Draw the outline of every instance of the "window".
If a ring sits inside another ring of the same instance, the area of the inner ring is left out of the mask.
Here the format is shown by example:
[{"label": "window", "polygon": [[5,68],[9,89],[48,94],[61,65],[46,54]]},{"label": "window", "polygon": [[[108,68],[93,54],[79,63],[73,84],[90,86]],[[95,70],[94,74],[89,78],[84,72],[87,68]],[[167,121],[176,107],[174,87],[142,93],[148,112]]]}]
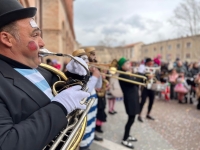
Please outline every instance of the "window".
[{"label": "window", "polygon": [[171,45],[168,45],[168,50],[171,50]]},{"label": "window", "polygon": [[156,48],[154,46],[154,51],[156,51]]},{"label": "window", "polygon": [[164,50],[163,49],[162,45],[160,48],[160,51]]},{"label": "window", "polygon": [[132,56],[133,58],[134,56],[134,51],[133,47],[131,52]]},{"label": "window", "polygon": [[191,43],[189,41],[186,45],[187,48],[190,48],[191,47]]},{"label": "window", "polygon": [[186,58],[190,58],[190,53],[187,53],[186,56]]},{"label": "window", "polygon": [[145,49],[144,52],[147,53],[148,51],[148,49]]},{"label": "window", "polygon": [[171,54],[167,54],[166,57],[166,58],[168,61],[171,60]]},{"label": "window", "polygon": [[180,54],[176,54],[176,58],[180,58]]},{"label": "window", "polygon": [[134,48],[131,49],[132,53],[134,53]]},{"label": "window", "polygon": [[177,44],[177,49],[180,49],[180,44]]}]

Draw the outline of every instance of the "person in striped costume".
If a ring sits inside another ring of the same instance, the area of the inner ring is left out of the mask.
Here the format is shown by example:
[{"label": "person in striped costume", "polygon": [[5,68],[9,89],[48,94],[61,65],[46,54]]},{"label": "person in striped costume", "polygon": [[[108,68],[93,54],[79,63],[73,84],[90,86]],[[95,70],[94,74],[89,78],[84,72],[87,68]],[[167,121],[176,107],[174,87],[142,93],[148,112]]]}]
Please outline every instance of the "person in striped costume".
[{"label": "person in striped costume", "polygon": [[[102,141],[103,139],[95,135],[95,126],[97,110],[97,105],[98,101],[96,93],[95,88],[100,88],[102,85],[102,79],[100,73],[98,69],[94,67],[90,67],[91,76],[87,84],[88,90],[88,91],[91,95],[88,99],[95,97],[96,99],[96,101],[95,101],[87,115],[87,126],[82,140],[80,144],[80,150],[89,150],[90,145],[91,145],[93,140],[96,139],[94,140]],[[92,62],[96,62],[95,49],[94,47],[89,47],[84,50],[85,49],[79,49],[74,51],[72,55],[75,56],[82,58],[86,63]]]}]

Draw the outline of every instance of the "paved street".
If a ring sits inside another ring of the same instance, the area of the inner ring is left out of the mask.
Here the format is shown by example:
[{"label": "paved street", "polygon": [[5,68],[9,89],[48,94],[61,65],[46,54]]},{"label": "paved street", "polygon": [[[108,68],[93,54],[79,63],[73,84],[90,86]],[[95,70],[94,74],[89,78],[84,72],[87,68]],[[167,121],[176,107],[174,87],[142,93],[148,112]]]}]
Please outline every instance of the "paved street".
[{"label": "paved street", "polygon": [[[139,141],[134,143],[135,150],[200,150],[200,111],[196,110],[196,106],[189,104],[178,104],[177,101],[173,101],[167,102],[163,100],[156,100],[152,112],[152,116],[157,119],[154,121],[145,120],[145,116],[147,108],[147,103],[144,108],[143,113],[144,123],[140,123],[136,119],[131,131],[131,135],[135,136]],[[116,111],[119,112],[115,115],[108,115],[107,122],[103,126],[104,133],[99,135],[105,138],[103,142],[94,142],[91,147],[91,150],[129,150],[120,144],[123,134],[124,130],[124,126],[127,120],[127,115],[126,117],[123,101],[116,101]]]}]

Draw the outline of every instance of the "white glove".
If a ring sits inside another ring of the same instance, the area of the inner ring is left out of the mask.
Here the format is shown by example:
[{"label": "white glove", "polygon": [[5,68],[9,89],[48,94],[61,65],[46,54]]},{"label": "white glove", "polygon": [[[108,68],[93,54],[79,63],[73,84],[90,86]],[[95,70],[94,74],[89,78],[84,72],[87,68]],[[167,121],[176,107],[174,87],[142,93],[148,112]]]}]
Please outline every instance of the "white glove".
[{"label": "white glove", "polygon": [[82,104],[84,105],[80,104],[80,102],[81,100],[90,96],[91,95],[87,92],[85,92],[81,90],[81,86],[79,85],[75,85],[77,86],[73,86],[65,90],[64,90],[60,93],[54,97],[52,101],[56,101],[62,104],[66,109],[68,113],[68,114],[72,112],[73,110],[78,109],[84,109],[82,110],[86,109],[86,105]]},{"label": "white glove", "polygon": [[96,84],[98,80],[98,78],[94,76],[91,76],[89,79],[89,81],[87,83],[88,92],[91,93],[93,89],[94,89]]},{"label": "white glove", "polygon": [[[84,67],[79,64],[78,62],[74,61],[74,59],[73,59],[67,64],[66,68],[68,72],[69,70],[69,72],[83,76],[87,74],[87,72]],[[88,65],[86,63],[82,58],[76,57],[75,58],[76,60],[80,62],[88,69]]]},{"label": "white glove", "polygon": [[97,84],[96,82],[95,88],[101,88],[102,86],[102,77],[101,75],[98,79]]},{"label": "white glove", "polygon": [[147,85],[147,89],[151,89],[152,85],[153,84],[149,83]]},{"label": "white glove", "polygon": [[145,65],[141,64],[138,69],[138,72],[144,74],[145,72]]}]

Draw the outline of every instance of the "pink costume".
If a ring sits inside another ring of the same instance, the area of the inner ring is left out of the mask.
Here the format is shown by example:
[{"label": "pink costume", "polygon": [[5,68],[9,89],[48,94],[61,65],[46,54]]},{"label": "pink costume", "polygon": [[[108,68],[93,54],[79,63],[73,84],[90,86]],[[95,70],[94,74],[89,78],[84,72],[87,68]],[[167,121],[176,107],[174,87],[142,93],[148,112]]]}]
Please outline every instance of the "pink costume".
[{"label": "pink costume", "polygon": [[161,60],[160,62],[161,55],[159,53],[155,59],[154,57],[154,63],[158,65],[159,67],[161,64]]},{"label": "pink costume", "polygon": [[184,93],[184,94],[188,93],[188,88],[185,82],[184,78],[178,78],[177,81],[178,82],[175,87],[175,89],[174,87],[175,92],[180,93]]}]

